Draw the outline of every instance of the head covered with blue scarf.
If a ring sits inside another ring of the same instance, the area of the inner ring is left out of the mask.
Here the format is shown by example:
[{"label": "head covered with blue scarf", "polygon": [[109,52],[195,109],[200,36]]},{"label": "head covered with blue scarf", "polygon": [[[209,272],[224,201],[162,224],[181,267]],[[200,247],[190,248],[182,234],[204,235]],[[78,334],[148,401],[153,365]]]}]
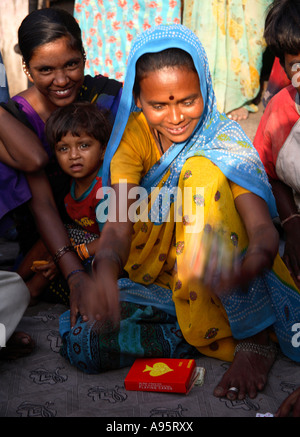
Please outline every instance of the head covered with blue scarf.
[{"label": "head covered with blue scarf", "polygon": [[131,111],[139,111],[135,104],[133,96],[137,60],[144,54],[158,52],[171,48],[179,48],[189,53],[193,60],[199,79],[204,108],[202,115],[192,135],[185,141],[181,143],[175,143],[168,149],[157,163],[150,169],[141,182],[141,186],[150,193],[151,189],[156,186],[169,169],[170,174],[162,190],[166,191],[177,186],[181,170],[186,160],[193,156],[204,156],[217,165],[227,178],[263,198],[267,203],[272,217],[277,215],[276,206],[266,174],[257,152],[239,125],[218,112],[209,69],[207,57],[203,47],[196,35],[183,25],[162,25],[151,28],[138,36],[133,44],[129,55],[127,69],[122,96],[114,126],[106,152],[103,167],[103,187],[107,186],[110,178],[110,162],[119,145]]}]

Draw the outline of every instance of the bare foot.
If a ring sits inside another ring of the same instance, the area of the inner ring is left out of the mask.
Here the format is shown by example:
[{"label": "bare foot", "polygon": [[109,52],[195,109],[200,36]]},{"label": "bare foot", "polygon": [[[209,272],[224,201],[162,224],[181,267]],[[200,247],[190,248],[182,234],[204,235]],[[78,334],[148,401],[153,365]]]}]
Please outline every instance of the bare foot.
[{"label": "bare foot", "polygon": [[27,333],[21,332],[14,332],[8,341],[5,347],[1,348],[0,353],[0,360],[14,360],[27,355],[31,353],[35,347],[35,343],[32,339]]},{"label": "bare foot", "polygon": [[265,356],[255,351],[256,345],[259,345],[257,350],[262,351],[266,346],[253,341],[253,339],[248,342],[241,342],[241,344],[249,345],[249,343],[254,346],[252,351],[252,346],[248,347],[242,348],[237,352],[231,365],[214,391],[214,395],[217,397],[226,397],[231,400],[235,400],[237,398],[240,400],[244,399],[247,395],[251,398],[256,398],[258,391],[263,390],[267,381],[268,374],[274,362],[276,355],[276,349],[266,349],[268,353]]},{"label": "bare foot", "polygon": [[247,119],[249,114],[248,110],[244,107],[240,107],[232,111],[227,114],[228,118],[232,119],[233,120],[238,121]]}]

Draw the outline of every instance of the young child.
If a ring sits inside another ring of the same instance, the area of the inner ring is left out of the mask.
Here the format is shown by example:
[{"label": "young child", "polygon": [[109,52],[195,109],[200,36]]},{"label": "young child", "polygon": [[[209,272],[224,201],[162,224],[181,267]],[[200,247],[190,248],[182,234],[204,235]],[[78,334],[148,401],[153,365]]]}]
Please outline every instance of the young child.
[{"label": "young child", "polygon": [[283,89],[270,100],[262,117],[254,140],[254,144],[259,153],[269,178],[276,201],[279,216],[284,233],[285,243],[283,259],[290,271],[298,287],[300,283],[300,194],[300,171],[299,160],[300,156],[299,141],[300,89],[300,44],[300,0],[275,0],[267,15],[265,29],[265,38],[270,48],[278,58],[288,77],[291,81],[291,85]]},{"label": "young child", "polygon": [[[98,190],[102,187],[102,165],[104,154],[111,130],[108,114],[90,103],[77,102],[65,107],[61,107],[52,113],[45,126],[46,137],[56,156],[58,162],[63,171],[71,177],[71,184],[70,191],[65,198],[65,206],[70,219],[85,231],[87,241],[90,235],[100,236],[100,229],[96,217],[95,210],[100,200],[97,195]],[[20,267],[19,272],[27,284],[33,301],[41,294],[44,289],[55,276],[57,272],[55,264],[40,240],[27,255]],[[96,237],[89,243],[73,244],[81,260],[84,260],[94,255]]]}]

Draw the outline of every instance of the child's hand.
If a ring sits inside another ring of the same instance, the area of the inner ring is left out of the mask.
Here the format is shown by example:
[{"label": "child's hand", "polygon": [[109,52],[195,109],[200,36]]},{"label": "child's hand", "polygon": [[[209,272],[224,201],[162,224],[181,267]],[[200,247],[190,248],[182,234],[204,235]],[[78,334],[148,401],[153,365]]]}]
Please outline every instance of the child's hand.
[{"label": "child's hand", "polygon": [[56,265],[53,261],[53,260],[48,259],[50,260],[40,260],[34,261],[32,266],[31,269],[36,273],[41,273],[44,277],[50,281],[52,281],[56,276],[58,272],[57,266]]}]

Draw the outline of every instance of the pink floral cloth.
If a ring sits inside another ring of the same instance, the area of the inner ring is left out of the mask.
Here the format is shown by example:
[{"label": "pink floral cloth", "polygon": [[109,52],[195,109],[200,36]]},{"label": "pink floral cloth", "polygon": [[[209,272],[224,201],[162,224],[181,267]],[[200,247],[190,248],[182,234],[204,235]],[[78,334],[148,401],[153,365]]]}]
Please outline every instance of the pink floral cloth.
[{"label": "pink floral cloth", "polygon": [[181,4],[180,0],[159,0],[155,1],[125,0],[75,0],[74,7],[74,15],[78,22],[82,30],[83,40],[87,57],[85,73],[93,76],[97,74],[102,74],[116,79],[124,82],[127,60],[132,41],[136,35],[152,26],[162,24],[180,23],[181,11]]}]

